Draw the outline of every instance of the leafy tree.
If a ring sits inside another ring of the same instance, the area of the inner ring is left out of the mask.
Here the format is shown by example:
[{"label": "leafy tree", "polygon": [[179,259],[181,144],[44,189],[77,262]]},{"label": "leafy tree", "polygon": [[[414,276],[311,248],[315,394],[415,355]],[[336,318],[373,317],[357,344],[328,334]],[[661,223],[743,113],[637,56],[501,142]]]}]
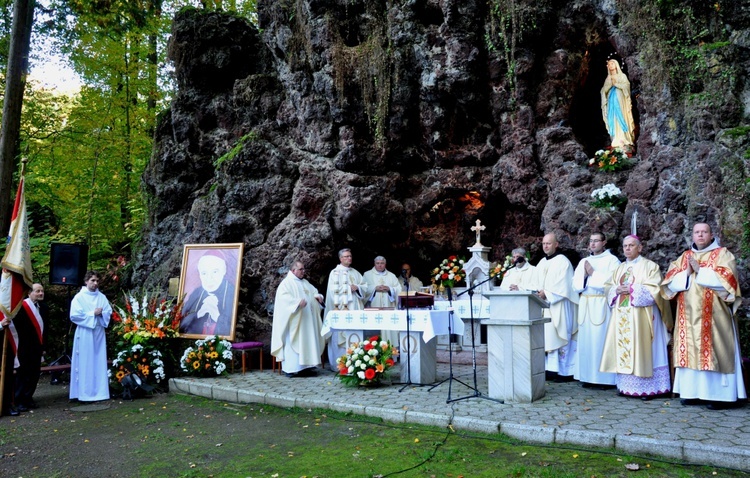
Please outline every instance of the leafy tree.
[{"label": "leafy tree", "polygon": [[18,151],[23,96],[28,70],[28,59],[35,0],[16,0],[14,4],[13,18],[8,55],[2,122],[0,129],[0,231],[7,231],[10,225],[11,205],[12,176]]}]

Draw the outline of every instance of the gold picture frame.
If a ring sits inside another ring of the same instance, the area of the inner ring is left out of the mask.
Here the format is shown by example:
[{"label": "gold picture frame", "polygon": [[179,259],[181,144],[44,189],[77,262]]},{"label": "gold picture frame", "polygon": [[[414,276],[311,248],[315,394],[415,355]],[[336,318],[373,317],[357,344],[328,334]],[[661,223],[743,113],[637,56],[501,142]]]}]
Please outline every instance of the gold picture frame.
[{"label": "gold picture frame", "polygon": [[244,243],[231,243],[229,244],[185,244],[184,248],[178,295],[183,301],[182,318],[179,329],[180,338],[203,338],[216,335],[230,341],[234,341],[237,315],[241,269],[244,247]]}]

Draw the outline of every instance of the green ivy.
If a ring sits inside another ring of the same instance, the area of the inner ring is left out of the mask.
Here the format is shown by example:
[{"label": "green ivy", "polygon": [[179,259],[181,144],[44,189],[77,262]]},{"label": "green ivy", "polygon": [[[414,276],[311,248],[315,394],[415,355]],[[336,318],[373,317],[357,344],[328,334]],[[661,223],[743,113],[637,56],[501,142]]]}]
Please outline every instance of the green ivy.
[{"label": "green ivy", "polygon": [[217,170],[222,166],[224,162],[233,160],[240,152],[243,148],[246,142],[250,141],[251,142],[256,141],[259,137],[255,131],[251,131],[241,137],[229,151],[215,160],[213,164],[216,170]]}]

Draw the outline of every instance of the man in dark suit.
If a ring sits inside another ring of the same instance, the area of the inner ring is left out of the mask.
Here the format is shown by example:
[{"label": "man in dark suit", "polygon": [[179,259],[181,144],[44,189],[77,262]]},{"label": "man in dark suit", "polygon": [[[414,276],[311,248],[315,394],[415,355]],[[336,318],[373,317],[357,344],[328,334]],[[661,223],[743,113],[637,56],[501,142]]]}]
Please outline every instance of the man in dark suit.
[{"label": "man in dark suit", "polygon": [[42,284],[34,283],[13,322],[18,334],[18,341],[17,356],[19,365],[16,370],[15,387],[14,391],[16,408],[21,412],[38,407],[33,399],[40,375],[41,363],[45,345],[46,330],[43,317],[47,314],[46,307],[43,303],[44,291]]}]

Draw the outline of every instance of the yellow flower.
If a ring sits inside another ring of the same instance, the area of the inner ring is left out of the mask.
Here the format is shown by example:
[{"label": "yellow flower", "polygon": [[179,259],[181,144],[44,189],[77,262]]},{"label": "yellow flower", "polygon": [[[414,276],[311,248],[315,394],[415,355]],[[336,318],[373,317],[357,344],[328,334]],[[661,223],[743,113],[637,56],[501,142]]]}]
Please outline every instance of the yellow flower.
[{"label": "yellow flower", "polygon": [[218,352],[214,351],[209,354],[209,355],[211,359],[215,359],[218,358]]},{"label": "yellow flower", "polygon": [[197,370],[198,369],[200,368],[200,363],[199,361],[195,361],[194,363],[193,361],[193,368]]}]

